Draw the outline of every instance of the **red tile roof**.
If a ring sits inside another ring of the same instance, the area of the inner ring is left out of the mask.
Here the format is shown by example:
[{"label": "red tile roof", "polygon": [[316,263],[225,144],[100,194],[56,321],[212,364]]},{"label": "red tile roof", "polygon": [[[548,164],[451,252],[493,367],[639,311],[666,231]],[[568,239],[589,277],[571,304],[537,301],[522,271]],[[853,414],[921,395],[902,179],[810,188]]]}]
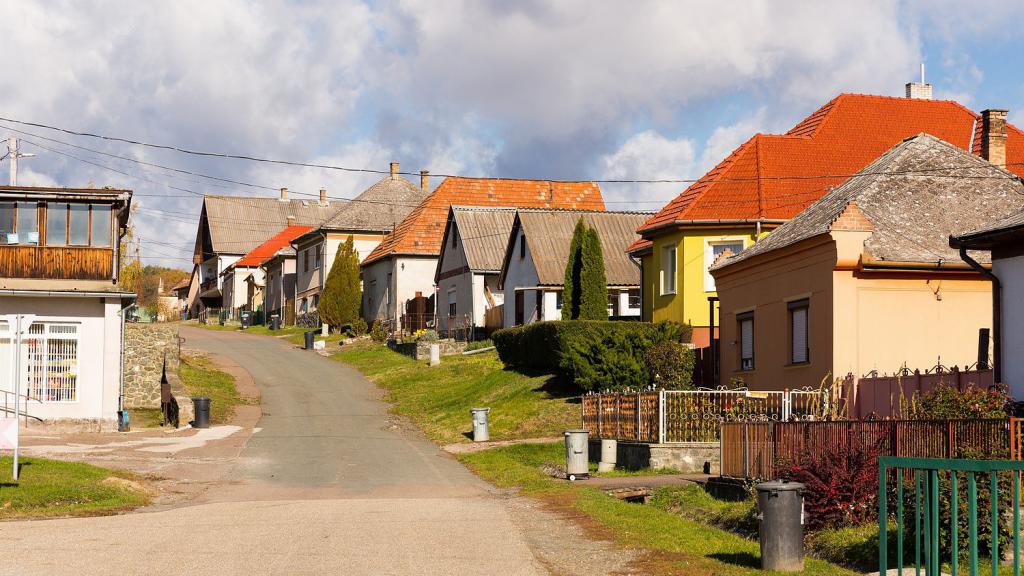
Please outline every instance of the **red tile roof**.
[{"label": "red tile roof", "polygon": [[301,226],[293,225],[285,228],[278,233],[246,254],[240,259],[232,264],[232,267],[256,267],[275,255],[278,251],[289,246],[291,241],[311,230],[312,226]]},{"label": "red tile roof", "polygon": [[592,210],[605,210],[599,185],[589,182],[562,182],[453,177],[448,177],[418,206],[369,254],[362,264],[368,264],[385,257],[396,254],[437,256],[440,252],[442,237],[450,205],[466,206],[534,208],[554,208]]},{"label": "red tile roof", "polygon": [[[646,222],[639,232],[649,238],[657,228],[699,221],[788,220],[899,142],[923,132],[975,153],[980,154],[980,115],[953,101],[931,100],[852,94],[842,94],[820,108],[783,135],[756,134]],[[1008,169],[1020,175],[1024,173],[1024,159],[1024,132],[1008,123],[1007,156]],[[651,243],[643,239],[630,246],[631,252],[644,248]]]}]

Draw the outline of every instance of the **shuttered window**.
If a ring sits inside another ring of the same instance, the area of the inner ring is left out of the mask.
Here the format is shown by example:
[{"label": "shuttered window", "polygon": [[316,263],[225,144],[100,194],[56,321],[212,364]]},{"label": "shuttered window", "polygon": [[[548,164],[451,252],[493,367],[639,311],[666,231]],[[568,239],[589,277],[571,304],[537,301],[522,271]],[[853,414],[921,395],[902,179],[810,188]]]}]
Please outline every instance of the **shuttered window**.
[{"label": "shuttered window", "polygon": [[754,370],[754,319],[753,312],[748,312],[743,314],[737,315],[737,320],[739,337],[740,359],[739,366],[740,370]]},{"label": "shuttered window", "polygon": [[791,352],[790,357],[790,363],[795,364],[805,363],[809,362],[809,302],[807,299],[788,303],[790,318],[790,348]]},{"label": "shuttered window", "polygon": [[22,390],[34,401],[47,403],[64,402],[73,402],[77,400],[77,376],[79,372],[78,344],[79,340],[78,323],[33,323],[22,339],[20,350],[15,350],[15,339],[7,322],[0,322],[0,389],[13,390],[13,375],[14,355],[20,356],[21,381],[27,388]]},{"label": "shuttered window", "polygon": [[662,249],[661,284],[661,295],[676,294],[676,246],[672,245]]}]

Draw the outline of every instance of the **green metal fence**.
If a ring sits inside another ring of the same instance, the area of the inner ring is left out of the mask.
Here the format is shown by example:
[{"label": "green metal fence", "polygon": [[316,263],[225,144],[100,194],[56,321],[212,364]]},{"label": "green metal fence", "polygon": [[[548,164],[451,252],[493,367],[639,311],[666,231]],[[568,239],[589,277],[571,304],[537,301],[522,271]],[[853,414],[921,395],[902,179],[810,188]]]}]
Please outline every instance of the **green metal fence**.
[{"label": "green metal fence", "polygon": [[[985,543],[993,576],[999,574],[1001,559],[999,538],[1002,525],[1010,520],[1002,516],[1001,503],[1011,502],[1012,575],[1020,576],[1020,472],[1024,470],[1024,461],[879,457],[879,574],[886,574],[889,562],[889,542],[890,500],[895,507],[896,551],[895,559],[902,575],[905,562],[904,548],[909,545],[913,550],[915,567],[913,573],[918,576],[923,568],[926,576],[939,576],[946,559],[950,576],[957,576],[961,560],[960,507],[966,506],[967,542],[966,558],[970,576],[979,574],[979,554],[986,551],[979,547],[979,508],[987,507],[987,539]],[[988,482],[988,495],[979,499],[979,475],[984,492],[984,481]],[[913,498],[905,504],[905,488],[912,490]],[[960,494],[961,479],[966,480],[966,494]],[[948,492],[948,505],[942,498]],[[913,511],[904,510],[907,503]],[[1012,497],[1005,494],[1008,486]],[[911,519],[911,528],[904,530]]]}]

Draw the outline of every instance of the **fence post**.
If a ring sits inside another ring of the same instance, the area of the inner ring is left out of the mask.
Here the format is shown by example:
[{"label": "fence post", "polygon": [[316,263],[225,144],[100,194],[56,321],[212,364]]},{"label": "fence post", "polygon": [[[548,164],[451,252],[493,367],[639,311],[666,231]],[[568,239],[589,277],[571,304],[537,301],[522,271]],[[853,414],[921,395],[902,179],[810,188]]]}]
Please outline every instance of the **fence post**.
[{"label": "fence post", "polygon": [[641,394],[637,392],[636,397],[635,409],[636,415],[635,440],[642,441],[643,439],[641,435]]},{"label": "fence post", "polygon": [[665,430],[665,404],[666,394],[664,389],[659,390],[658,403],[658,409],[659,413],[658,420],[658,438],[660,444],[664,444],[666,439]]},{"label": "fence post", "polygon": [[951,420],[947,420],[947,446],[946,457],[950,459],[954,458],[954,422]]},{"label": "fence post", "polygon": [[789,389],[784,389],[782,397],[782,421],[788,421],[791,415],[792,408],[791,401],[792,403],[791,393]]},{"label": "fence post", "polygon": [[747,423],[743,423],[743,436],[744,450],[743,454],[744,460],[743,464],[744,470],[744,478],[750,478],[749,463],[750,456],[749,451],[750,451],[749,434],[749,426]]},{"label": "fence post", "polygon": [[602,398],[602,394],[598,393],[597,396],[597,438],[602,438],[602,423],[603,415]]}]

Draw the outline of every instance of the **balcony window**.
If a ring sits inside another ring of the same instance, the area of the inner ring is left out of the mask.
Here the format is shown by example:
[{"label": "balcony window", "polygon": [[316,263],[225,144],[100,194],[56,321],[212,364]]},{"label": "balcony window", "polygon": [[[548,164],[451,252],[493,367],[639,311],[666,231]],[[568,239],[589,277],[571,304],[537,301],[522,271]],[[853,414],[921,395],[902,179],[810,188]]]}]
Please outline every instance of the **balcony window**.
[{"label": "balcony window", "polygon": [[108,247],[112,245],[111,238],[111,206],[98,204],[91,207],[91,229],[90,246]]},{"label": "balcony window", "polygon": [[46,245],[67,245],[68,203],[49,203],[46,210],[47,214]]},{"label": "balcony window", "polygon": [[38,210],[36,203],[26,202],[1,202],[0,207],[0,244],[38,244],[37,214]]},{"label": "balcony window", "polygon": [[85,204],[70,204],[69,208],[68,227],[68,244],[72,245],[83,246],[89,245],[89,206]]}]

